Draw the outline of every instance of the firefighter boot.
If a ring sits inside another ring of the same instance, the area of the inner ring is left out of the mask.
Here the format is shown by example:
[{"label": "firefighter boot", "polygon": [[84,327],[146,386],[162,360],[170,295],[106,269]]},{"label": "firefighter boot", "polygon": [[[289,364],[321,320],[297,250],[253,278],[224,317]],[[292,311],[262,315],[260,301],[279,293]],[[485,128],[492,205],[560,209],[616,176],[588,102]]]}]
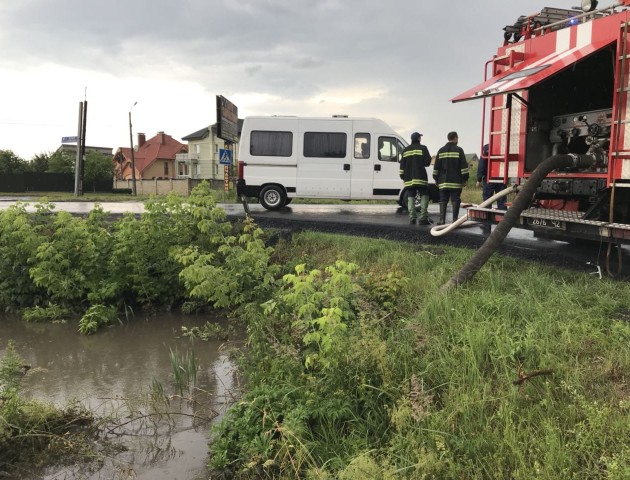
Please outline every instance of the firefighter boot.
[{"label": "firefighter boot", "polygon": [[416,223],[416,219],[417,213],[416,215],[415,200],[415,196],[409,195],[408,194],[407,203],[410,221],[409,222],[410,224],[414,224]]},{"label": "firefighter boot", "polygon": [[460,204],[462,202],[456,202],[452,203],[452,222],[455,222],[458,218],[459,214]]},{"label": "firefighter boot", "polygon": [[440,202],[439,205],[440,212],[439,215],[439,221],[436,223],[439,225],[444,225],[445,223],[446,215],[447,203],[443,202]]},{"label": "firefighter boot", "polygon": [[428,207],[430,199],[428,195],[422,195],[420,202],[420,209],[418,225],[428,225],[431,223],[428,214]]}]

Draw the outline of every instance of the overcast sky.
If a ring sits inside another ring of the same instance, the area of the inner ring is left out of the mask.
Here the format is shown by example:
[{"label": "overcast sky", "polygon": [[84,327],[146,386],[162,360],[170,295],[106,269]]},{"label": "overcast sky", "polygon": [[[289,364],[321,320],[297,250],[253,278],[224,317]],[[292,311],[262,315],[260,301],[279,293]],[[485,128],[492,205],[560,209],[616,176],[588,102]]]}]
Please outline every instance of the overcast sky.
[{"label": "overcast sky", "polygon": [[416,130],[424,134],[423,141],[433,154],[445,143],[447,131],[458,130],[462,147],[469,153],[477,152],[481,141],[481,101],[452,104],[449,99],[483,81],[483,67],[503,41],[503,27],[546,6],[571,9],[579,0],[327,0],[0,0],[0,149],[9,149],[28,161],[37,153],[56,151],[63,136],[77,135],[79,101],[88,98],[87,145],[110,147],[129,146],[128,113],[131,109],[135,142],[138,131],[151,137],[161,130],[177,139],[216,122],[216,95],[223,95],[238,106],[240,118],[250,115],[330,116],[334,114],[381,118],[407,139]]}]

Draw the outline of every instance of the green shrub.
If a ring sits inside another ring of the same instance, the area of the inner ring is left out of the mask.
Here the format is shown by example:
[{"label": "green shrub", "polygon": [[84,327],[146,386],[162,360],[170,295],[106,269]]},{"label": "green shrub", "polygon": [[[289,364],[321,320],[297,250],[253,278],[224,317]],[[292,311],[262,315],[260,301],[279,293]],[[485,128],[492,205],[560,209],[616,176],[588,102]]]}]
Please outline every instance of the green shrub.
[{"label": "green shrub", "polygon": [[118,321],[117,310],[115,307],[100,305],[91,305],[79,321],[79,332],[86,335],[95,333],[99,329],[104,326],[112,325],[116,321]]},{"label": "green shrub", "polygon": [[51,225],[52,232],[49,238],[38,246],[33,264],[30,269],[30,274],[36,286],[46,289],[49,301],[65,307],[74,307],[85,303],[90,295],[99,298],[102,287],[109,280],[109,259],[112,243],[110,236],[104,224],[103,211],[96,208],[87,220],[72,216],[66,212],[58,213]]},{"label": "green shrub", "polygon": [[50,304],[49,306],[43,307],[38,306],[27,308],[22,311],[22,317],[29,322],[53,322],[62,320],[71,315],[71,311],[68,309],[55,304]]},{"label": "green shrub", "polygon": [[18,204],[0,213],[0,308],[4,310],[16,310],[43,302],[46,296],[45,289],[37,286],[30,275],[30,268],[40,245],[45,242],[44,225],[40,222],[44,217],[42,208],[37,215],[27,213],[24,205]]}]

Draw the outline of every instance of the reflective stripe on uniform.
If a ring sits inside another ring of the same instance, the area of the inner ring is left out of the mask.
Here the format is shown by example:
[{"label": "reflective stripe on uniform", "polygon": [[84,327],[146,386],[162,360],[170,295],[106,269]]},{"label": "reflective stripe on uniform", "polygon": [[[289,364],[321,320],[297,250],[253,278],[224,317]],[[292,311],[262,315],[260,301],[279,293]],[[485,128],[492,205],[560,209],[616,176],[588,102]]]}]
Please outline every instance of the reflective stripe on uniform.
[{"label": "reflective stripe on uniform", "polygon": [[424,186],[428,185],[428,181],[427,180],[419,179],[414,179],[412,180],[403,182],[405,187],[416,186]]},{"label": "reflective stripe on uniform", "polygon": [[418,149],[419,150],[409,150],[405,152],[403,152],[403,158],[416,155],[421,156],[423,155],[422,150]]},{"label": "reflective stripe on uniform", "polygon": [[460,183],[440,183],[439,188],[440,190],[445,189],[462,189],[462,184]]}]

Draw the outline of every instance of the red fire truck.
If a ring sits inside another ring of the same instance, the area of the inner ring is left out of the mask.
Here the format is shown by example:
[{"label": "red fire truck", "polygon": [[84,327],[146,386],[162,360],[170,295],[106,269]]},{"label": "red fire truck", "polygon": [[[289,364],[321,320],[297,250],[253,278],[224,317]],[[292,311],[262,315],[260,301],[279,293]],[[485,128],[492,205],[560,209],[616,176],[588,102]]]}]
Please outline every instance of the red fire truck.
[{"label": "red fire truck", "polygon": [[[602,152],[601,160],[586,167],[580,165],[554,170],[542,180],[526,209],[522,211],[517,227],[533,230],[536,236],[566,240],[583,239],[603,241],[612,244],[630,243],[630,0],[622,0],[608,7],[598,9],[596,0],[583,0],[581,10],[546,8],[533,15],[519,17],[515,24],[504,27],[504,43],[486,64],[484,82],[453,98],[453,102],[483,99],[482,143],[489,143],[488,181],[508,185],[523,185],[537,166],[549,157],[562,154],[583,155],[595,148]],[[490,208],[470,207],[467,216],[476,221],[496,223],[503,219],[506,212]]]}]

